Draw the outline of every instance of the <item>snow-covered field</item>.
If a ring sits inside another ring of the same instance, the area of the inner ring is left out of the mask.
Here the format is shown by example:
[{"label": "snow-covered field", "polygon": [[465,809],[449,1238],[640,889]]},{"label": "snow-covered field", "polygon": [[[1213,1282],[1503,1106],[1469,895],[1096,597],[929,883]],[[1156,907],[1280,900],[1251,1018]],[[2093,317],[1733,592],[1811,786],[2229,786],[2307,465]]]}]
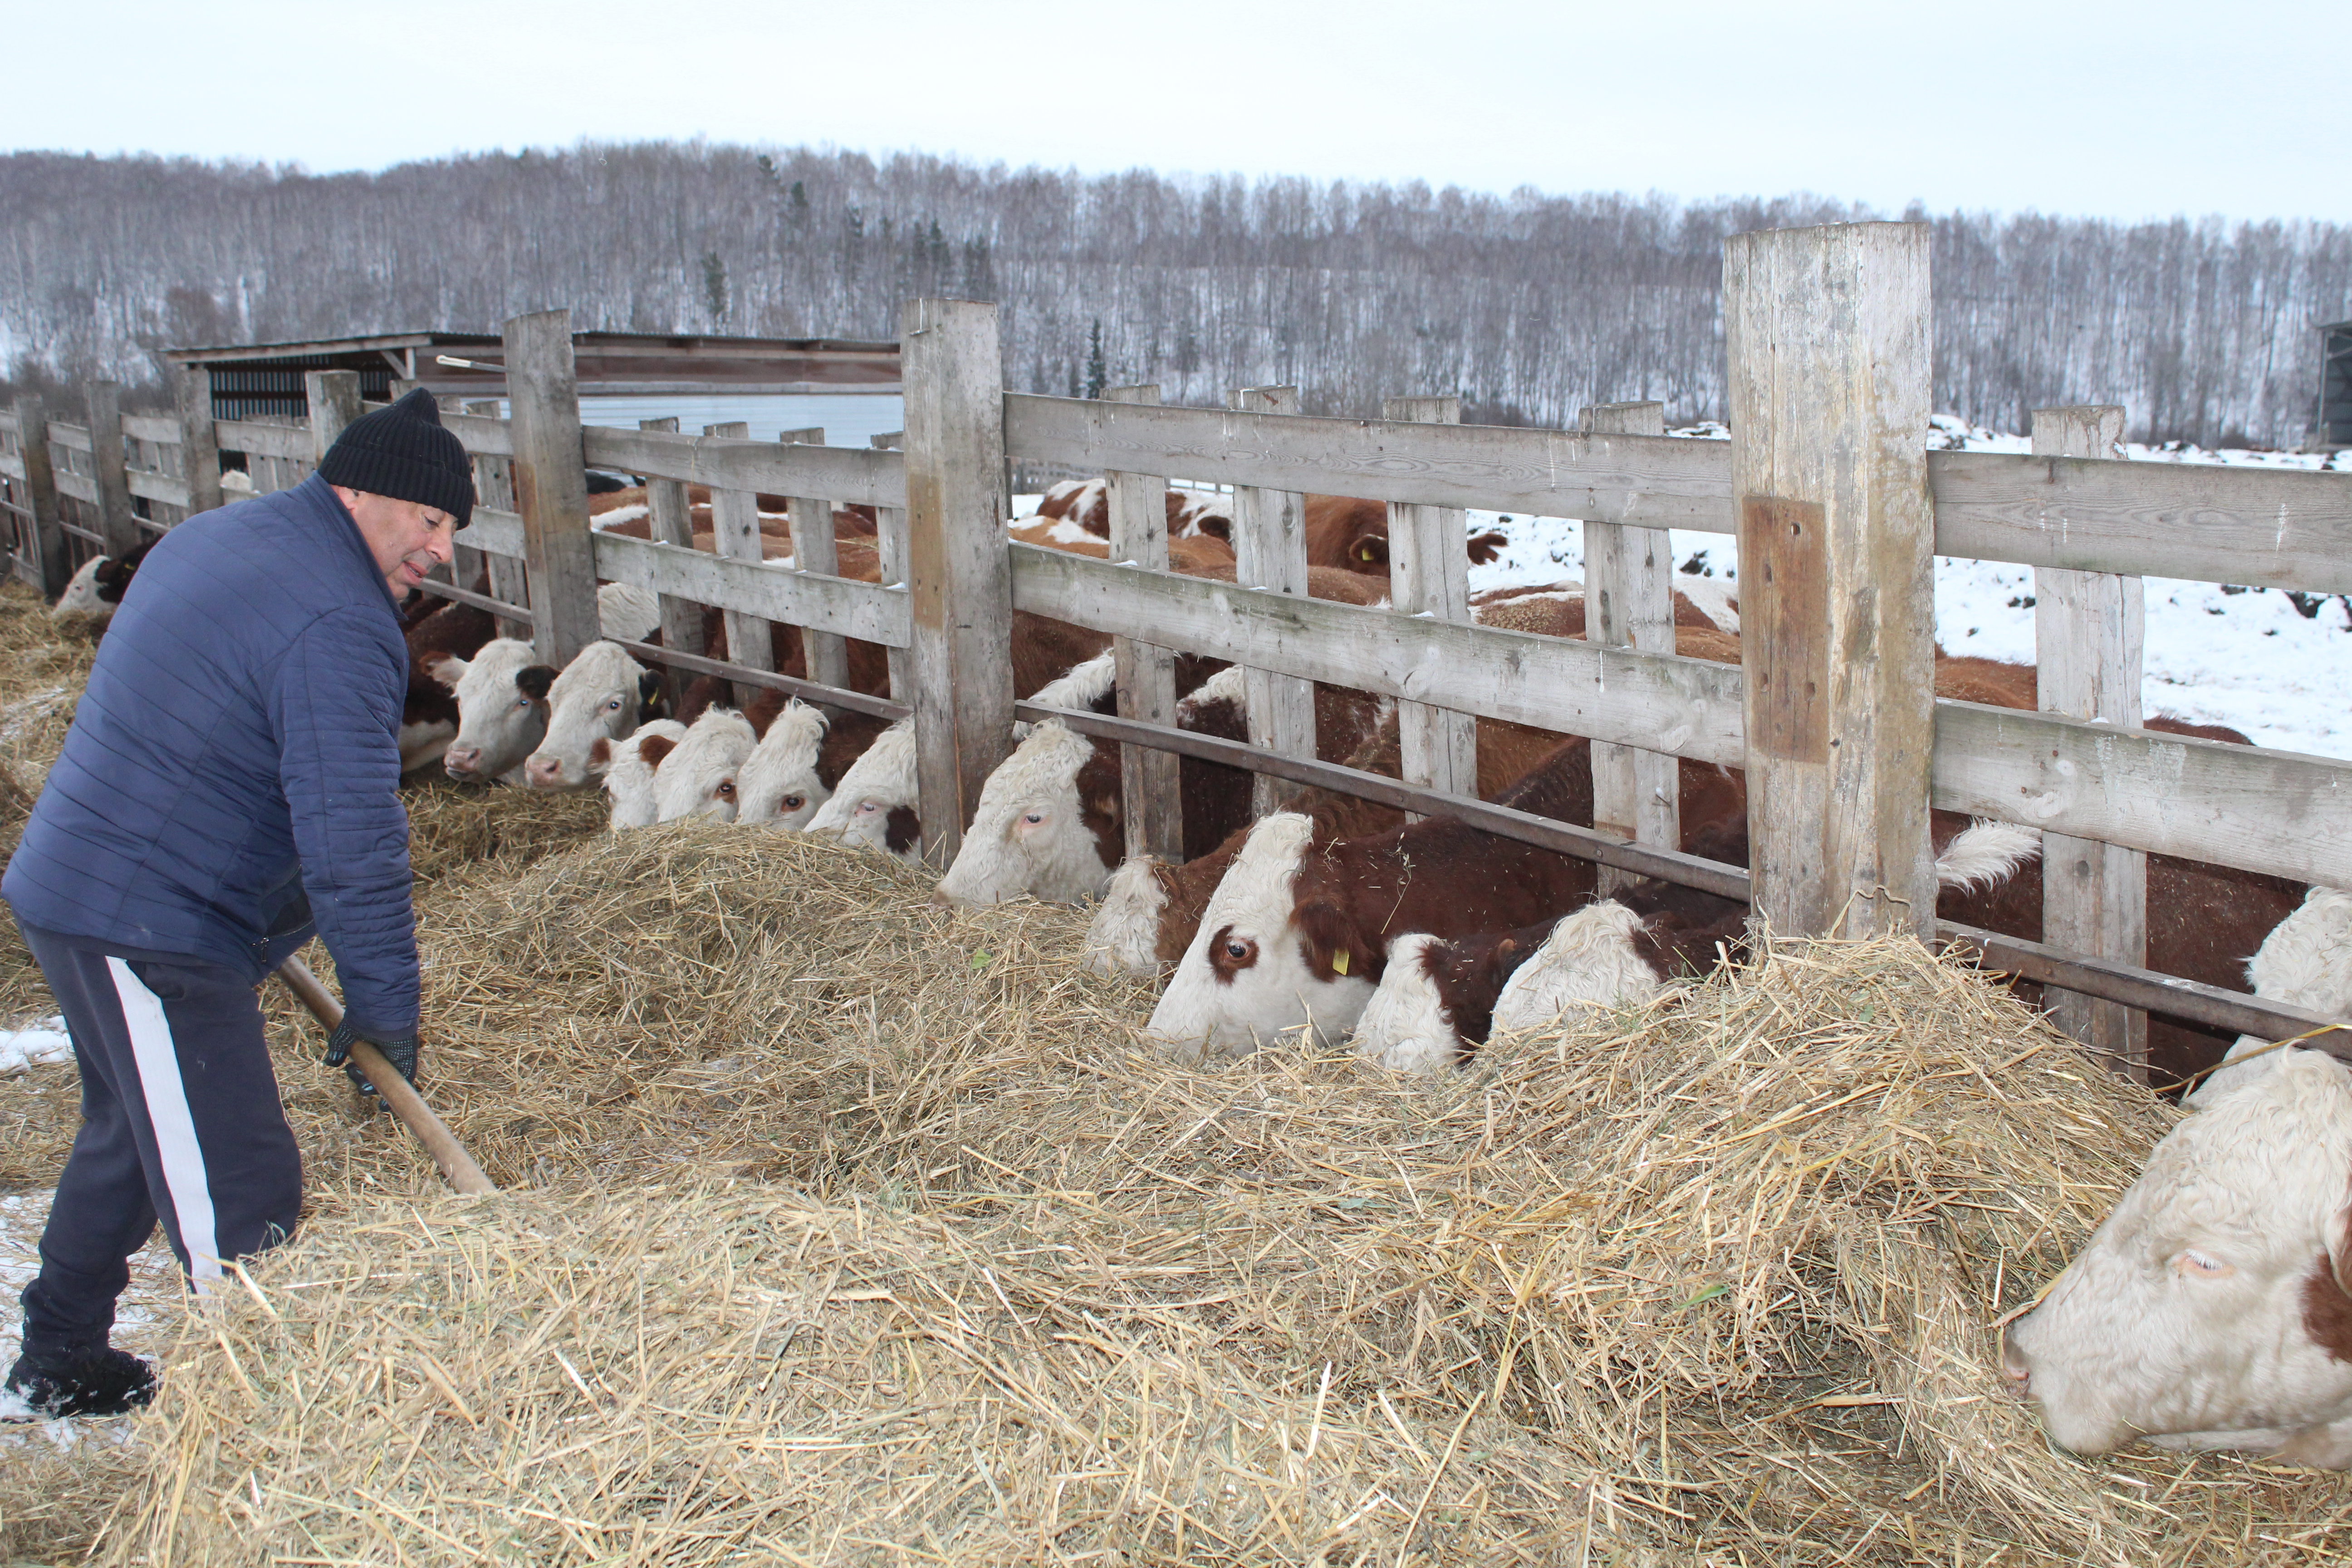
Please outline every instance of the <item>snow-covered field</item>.
[{"label": "snow-covered field", "polygon": [[[2234,727],[2261,746],[2352,759],[2352,607],[2343,596],[2319,597],[2223,584],[2146,578],[2145,712]],[[2035,655],[2032,569],[2006,563],[1938,557],[1935,609],[1938,640],[1948,652],[2029,662]],[[1470,569],[1472,591],[1582,576],[1582,525],[1576,521],[1473,511],[1473,529],[1498,529],[1508,540],[1497,561]],[[2131,445],[2126,450],[2130,460],[2352,471],[2352,452],[2305,454]],[[1685,573],[1737,589],[1738,551],[1734,536],[1675,531],[1671,537],[1675,558]],[[2029,453],[2031,439],[1937,416],[1930,434],[1931,448]],[[1727,438],[1727,431],[1717,423],[1672,431],[1691,439]]]}]

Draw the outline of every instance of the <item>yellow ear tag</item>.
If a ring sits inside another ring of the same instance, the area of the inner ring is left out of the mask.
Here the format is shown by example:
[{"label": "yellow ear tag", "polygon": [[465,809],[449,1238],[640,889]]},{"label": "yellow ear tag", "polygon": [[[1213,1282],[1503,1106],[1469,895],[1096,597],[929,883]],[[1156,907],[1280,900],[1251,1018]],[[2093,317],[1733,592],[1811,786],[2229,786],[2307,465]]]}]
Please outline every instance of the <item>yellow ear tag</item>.
[{"label": "yellow ear tag", "polygon": [[1336,973],[1345,974],[1349,972],[1349,952],[1344,948],[1335,952],[1332,961],[1332,968]]}]

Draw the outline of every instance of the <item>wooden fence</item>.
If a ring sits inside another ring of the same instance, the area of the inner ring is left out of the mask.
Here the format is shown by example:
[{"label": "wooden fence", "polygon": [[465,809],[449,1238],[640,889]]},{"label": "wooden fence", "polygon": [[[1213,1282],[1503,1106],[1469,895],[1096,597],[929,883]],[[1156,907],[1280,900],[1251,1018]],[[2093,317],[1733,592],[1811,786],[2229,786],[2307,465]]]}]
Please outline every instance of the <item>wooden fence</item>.
[{"label": "wooden fence", "polygon": [[[1071,726],[1128,744],[1129,849],[1166,853],[1178,840],[1172,754],[1182,751],[1469,820],[1630,873],[1658,875],[1750,899],[1779,932],[1911,931],[1973,941],[1988,964],[2058,984],[2060,1021],[2121,1071],[2145,1072],[2144,1008],[2279,1038],[2326,1020],[2146,972],[2143,857],[2168,854],[2338,887],[2352,886],[2352,763],[2154,733],[2139,728],[2141,574],[2352,593],[2352,477],[2124,462],[2116,408],[2041,410],[2031,457],[1926,451],[1930,345],[1925,227],[1876,223],[1735,236],[1725,252],[1732,440],[1668,439],[1655,404],[1591,409],[1577,432],[1462,426],[1453,399],[1397,399],[1378,421],[1298,416],[1295,388],[1239,389],[1226,410],[1164,407],[1148,386],[1086,401],[1005,393],[992,306],[925,299],[904,309],[905,451],[750,441],[738,431],[582,427],[564,311],[516,318],[504,330],[511,416],[445,416],[477,460],[480,501],[461,542],[490,565],[493,603],[556,664],[596,637],[595,583],[631,582],[662,595],[665,647],[641,656],[914,722],[927,851],[945,863],[1019,717],[1045,712],[1013,700],[1009,650],[1016,609],[1113,634],[1120,672],[1118,719],[1065,715]],[[1934,555],[2033,565],[2042,712],[1987,708],[1932,697]],[[1570,641],[1472,625],[1464,581],[1464,508],[1585,520],[1589,634]],[[1937,925],[1927,817],[1930,805],[2040,829],[2046,852],[2044,943]],[[356,386],[315,376],[310,428],[201,419],[186,395],[175,448],[166,422],[119,421],[152,463],[120,487],[162,506],[202,509],[212,447],[282,465],[289,483],[357,410]],[[1598,826],[1570,828],[1474,801],[1475,714],[1592,737]],[[1393,608],[1375,611],[1307,597],[1302,499],[1310,490],[1390,504]],[[1734,668],[1672,654],[1669,528],[1738,537],[1744,664]],[[1109,561],[1009,542],[1006,474],[1016,461],[1111,475]],[[1752,873],[1678,854],[1674,758],[1745,767],[1750,794]],[[1396,698],[1404,727],[1402,784],[1315,762],[1311,681]],[[1171,479],[1233,487],[1237,584],[1171,574],[1161,489]],[[58,459],[100,443],[52,423],[46,446],[4,458],[20,544],[43,531],[40,474],[111,525],[80,533],[127,539],[104,479]],[[1173,652],[1228,658],[1249,671],[1250,746],[1209,741],[1173,729]],[[583,464],[647,476],[652,540],[588,528]],[[877,508],[881,585],[833,574],[832,507]],[[794,564],[761,564],[754,491],[793,498]],[[840,690],[840,637],[889,649],[889,696]],[[812,681],[767,670],[767,620],[809,630]],[[693,548],[685,486],[710,487],[717,549]],[[699,605],[728,612],[732,663],[701,658]]]}]

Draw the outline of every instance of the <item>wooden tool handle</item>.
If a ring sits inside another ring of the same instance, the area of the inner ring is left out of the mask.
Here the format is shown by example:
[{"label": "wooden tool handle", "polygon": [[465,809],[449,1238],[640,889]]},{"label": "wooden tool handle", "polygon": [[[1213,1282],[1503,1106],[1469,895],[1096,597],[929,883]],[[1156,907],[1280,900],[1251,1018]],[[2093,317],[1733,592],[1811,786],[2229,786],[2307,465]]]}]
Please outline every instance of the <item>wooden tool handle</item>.
[{"label": "wooden tool handle", "polygon": [[[459,1193],[471,1195],[497,1193],[497,1187],[413,1087],[371,1042],[355,1038],[349,1046],[350,1059],[376,1089],[387,1107],[420,1141],[449,1184]],[[299,957],[289,957],[278,972],[280,979],[330,1032],[341,1025],[344,1009]]]}]

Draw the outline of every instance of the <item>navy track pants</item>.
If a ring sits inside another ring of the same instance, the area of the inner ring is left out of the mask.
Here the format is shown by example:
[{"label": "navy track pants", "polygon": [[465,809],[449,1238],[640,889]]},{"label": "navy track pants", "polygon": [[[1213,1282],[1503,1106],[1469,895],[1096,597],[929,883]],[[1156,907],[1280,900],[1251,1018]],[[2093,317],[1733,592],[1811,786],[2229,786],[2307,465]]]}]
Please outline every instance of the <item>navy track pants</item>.
[{"label": "navy track pants", "polygon": [[283,1115],[255,990],[233,971],[190,958],[168,962],[109,954],[19,922],[67,1023],[80,1072],[83,1121],[58,1184],[39,1248],[41,1270],[23,1293],[25,1346],[44,1351],[105,1344],[128,1277],[127,1259],[144,1244],[158,1218],[193,1286],[200,1295],[218,1285],[224,1262],[256,1252],[290,1237],[299,1214],[300,1153]]}]

